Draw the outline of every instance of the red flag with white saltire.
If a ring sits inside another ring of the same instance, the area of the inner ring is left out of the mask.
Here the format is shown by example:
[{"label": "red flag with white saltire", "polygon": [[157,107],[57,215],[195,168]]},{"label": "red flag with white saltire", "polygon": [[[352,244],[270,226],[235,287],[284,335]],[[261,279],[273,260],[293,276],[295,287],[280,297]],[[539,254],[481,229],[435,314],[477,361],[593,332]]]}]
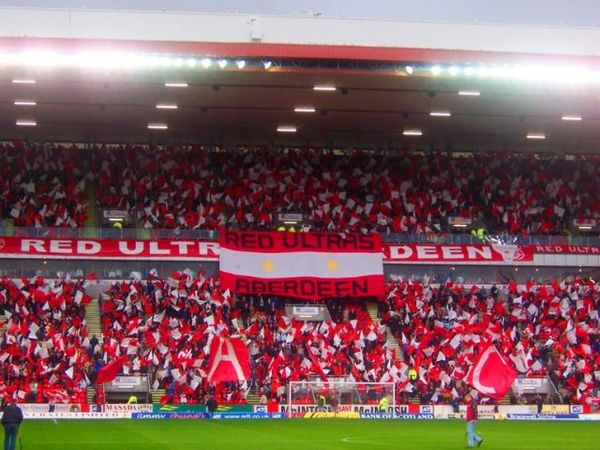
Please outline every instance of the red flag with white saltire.
[{"label": "red flag with white saltire", "polygon": [[209,382],[222,382],[247,380],[250,376],[251,371],[250,366],[248,349],[244,342],[239,338],[232,338],[215,336],[211,342],[210,351],[210,357],[208,377]]},{"label": "red flag with white saltire", "polygon": [[478,391],[485,396],[497,399],[503,398],[510,388],[516,377],[517,373],[505,360],[492,343],[479,348],[480,350],[477,359],[469,371],[466,377],[466,381]]}]

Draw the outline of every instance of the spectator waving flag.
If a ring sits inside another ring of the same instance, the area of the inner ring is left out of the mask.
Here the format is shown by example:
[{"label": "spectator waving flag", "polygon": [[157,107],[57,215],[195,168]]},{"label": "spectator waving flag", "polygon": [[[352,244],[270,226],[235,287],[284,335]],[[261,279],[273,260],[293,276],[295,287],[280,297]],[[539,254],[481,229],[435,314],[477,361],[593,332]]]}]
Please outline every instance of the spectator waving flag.
[{"label": "spectator waving flag", "polygon": [[503,398],[510,388],[517,375],[516,371],[511,367],[508,364],[497,350],[493,344],[489,343],[483,345],[480,349],[477,359],[467,374],[466,381],[485,396],[497,399]]},{"label": "spectator waving flag", "polygon": [[210,350],[210,357],[208,379],[210,383],[219,382],[241,381],[246,380],[250,377],[250,359],[247,347],[243,341],[239,338],[214,336],[211,343]]},{"label": "spectator waving flag", "polygon": [[375,297],[382,298],[384,293],[383,258],[381,242],[379,235],[325,233],[307,232],[273,232],[235,231],[223,230],[220,235],[220,276],[223,289],[229,289],[233,292],[243,294],[264,294],[307,299]]}]

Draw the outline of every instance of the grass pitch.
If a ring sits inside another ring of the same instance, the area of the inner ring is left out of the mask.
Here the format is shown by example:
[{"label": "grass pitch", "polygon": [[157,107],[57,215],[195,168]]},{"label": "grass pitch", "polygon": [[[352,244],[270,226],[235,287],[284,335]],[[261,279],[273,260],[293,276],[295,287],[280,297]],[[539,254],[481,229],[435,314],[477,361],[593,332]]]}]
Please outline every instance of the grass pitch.
[{"label": "grass pitch", "polygon": [[[50,420],[28,420],[21,426],[23,450],[188,450],[201,449],[220,450],[329,450],[396,449],[400,450],[461,449],[465,448],[465,422],[458,420],[437,421],[300,419],[284,420],[65,420],[54,422]],[[600,422],[479,421],[477,430],[485,440],[480,449],[555,450],[595,450],[600,448]]]}]

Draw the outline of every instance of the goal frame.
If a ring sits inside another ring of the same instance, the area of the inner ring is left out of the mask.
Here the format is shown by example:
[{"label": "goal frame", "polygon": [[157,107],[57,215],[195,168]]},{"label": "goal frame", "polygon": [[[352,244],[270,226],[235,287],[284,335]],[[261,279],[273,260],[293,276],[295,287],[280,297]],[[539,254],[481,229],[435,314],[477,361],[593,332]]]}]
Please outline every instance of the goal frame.
[{"label": "goal frame", "polygon": [[[383,387],[386,394],[390,394],[391,398],[388,407],[396,407],[396,384],[392,382],[360,382],[335,379],[328,379],[327,381],[319,380],[289,381],[287,387],[287,405],[290,410],[295,406],[302,406],[306,403],[295,403],[292,395],[295,386],[299,387],[304,386],[311,389],[311,392],[315,393],[322,389],[327,389],[338,393],[347,392],[355,393],[359,396],[360,389],[364,389],[369,390],[369,388]],[[372,407],[376,405],[369,403],[344,403],[338,402],[337,405],[342,408],[345,406],[357,406]],[[314,399],[316,400],[314,404],[318,404],[318,399]]]}]

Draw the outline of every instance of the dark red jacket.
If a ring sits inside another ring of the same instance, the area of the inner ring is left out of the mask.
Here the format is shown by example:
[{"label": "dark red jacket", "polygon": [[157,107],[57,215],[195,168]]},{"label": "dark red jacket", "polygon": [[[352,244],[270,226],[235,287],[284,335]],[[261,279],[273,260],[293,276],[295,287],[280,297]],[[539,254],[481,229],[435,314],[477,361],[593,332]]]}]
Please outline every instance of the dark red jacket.
[{"label": "dark red jacket", "polygon": [[466,419],[467,422],[478,419],[478,414],[477,403],[473,400],[467,404]]}]

